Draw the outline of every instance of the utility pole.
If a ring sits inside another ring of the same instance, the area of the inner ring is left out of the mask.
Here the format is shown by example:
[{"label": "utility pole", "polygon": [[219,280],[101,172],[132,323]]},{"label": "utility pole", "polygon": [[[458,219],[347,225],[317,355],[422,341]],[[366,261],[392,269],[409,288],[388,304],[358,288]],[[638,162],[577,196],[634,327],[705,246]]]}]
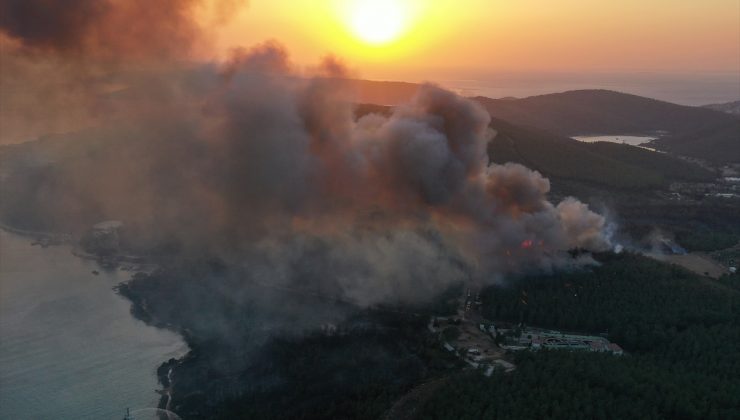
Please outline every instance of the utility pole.
[{"label": "utility pole", "polygon": [[126,410],[126,414],[123,420],[135,420],[134,416],[130,413],[130,408],[127,408]]}]

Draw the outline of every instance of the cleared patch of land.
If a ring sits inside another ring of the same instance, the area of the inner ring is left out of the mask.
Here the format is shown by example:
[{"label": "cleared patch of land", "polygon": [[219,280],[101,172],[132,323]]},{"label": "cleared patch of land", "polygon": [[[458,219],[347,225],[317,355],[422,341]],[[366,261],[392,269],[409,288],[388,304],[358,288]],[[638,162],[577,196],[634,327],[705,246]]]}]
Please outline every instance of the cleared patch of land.
[{"label": "cleared patch of land", "polygon": [[678,265],[687,269],[697,274],[707,276],[716,279],[729,272],[728,268],[701,253],[687,253],[689,254],[677,255],[668,255],[650,254],[650,256],[658,260]]}]

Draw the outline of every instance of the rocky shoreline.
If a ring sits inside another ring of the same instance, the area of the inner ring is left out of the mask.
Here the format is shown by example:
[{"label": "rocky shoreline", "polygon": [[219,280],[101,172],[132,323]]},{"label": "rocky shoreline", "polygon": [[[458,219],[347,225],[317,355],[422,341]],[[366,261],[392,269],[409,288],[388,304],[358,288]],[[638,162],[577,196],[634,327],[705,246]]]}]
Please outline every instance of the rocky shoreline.
[{"label": "rocky shoreline", "polygon": [[161,395],[158,403],[157,408],[166,410],[170,410],[174,385],[173,372],[178,365],[189,355],[192,348],[192,341],[186,331],[174,325],[162,321],[156,318],[149,309],[146,297],[136,293],[130,288],[129,283],[133,281],[139,276],[145,276],[146,274],[142,272],[137,272],[129,280],[114,287],[115,292],[132,302],[130,312],[133,317],[155,328],[164,329],[174,332],[182,337],[188,348],[188,352],[180,358],[171,358],[157,367],[156,374],[158,381],[163,387],[161,390],[155,390]]}]

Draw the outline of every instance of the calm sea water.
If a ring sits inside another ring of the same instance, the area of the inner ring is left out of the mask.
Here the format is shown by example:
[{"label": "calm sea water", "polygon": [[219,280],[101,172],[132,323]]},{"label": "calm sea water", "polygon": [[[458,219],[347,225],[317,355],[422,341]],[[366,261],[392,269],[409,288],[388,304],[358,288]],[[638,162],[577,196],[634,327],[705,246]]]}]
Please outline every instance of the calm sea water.
[{"label": "calm sea water", "polygon": [[468,72],[470,77],[450,79],[443,76],[429,78],[466,96],[485,96],[494,98],[509,97],[524,97],[582,89],[606,89],[648,97],[685,105],[697,106],[714,103],[723,103],[740,99],[740,80],[735,72],[700,74],[672,74],[643,72],[639,73],[551,73],[529,72],[510,73],[500,72]]},{"label": "calm sea water", "polygon": [[[44,248],[29,245],[32,240],[0,230],[0,419],[122,419],[127,406],[133,409],[156,406],[158,401],[156,367],[168,358],[181,356],[188,349],[180,337],[171,332],[150,327],[132,317],[129,311],[130,303],[113,292],[112,287],[129,277],[130,273],[120,271],[104,272],[95,263],[74,257],[67,246]],[[100,270],[100,275],[92,275],[92,270]]]}]

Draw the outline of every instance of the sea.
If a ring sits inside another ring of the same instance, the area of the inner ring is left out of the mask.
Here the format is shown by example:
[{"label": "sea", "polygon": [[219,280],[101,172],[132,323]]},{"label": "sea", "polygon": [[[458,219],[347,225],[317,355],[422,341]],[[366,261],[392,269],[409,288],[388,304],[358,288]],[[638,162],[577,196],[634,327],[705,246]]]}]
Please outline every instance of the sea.
[{"label": "sea", "polygon": [[434,81],[465,96],[484,96],[492,98],[500,98],[513,97],[518,98],[583,89],[605,89],[652,98],[683,105],[696,106],[740,100],[740,80],[736,72],[692,73],[620,72],[594,72],[588,73],[564,72],[560,73],[536,72],[479,72],[462,72],[463,77],[448,78],[444,75],[429,77]]},{"label": "sea", "polygon": [[63,245],[44,248],[32,245],[33,239],[0,230],[0,419],[122,419],[129,407],[138,419],[153,418],[147,408],[156,407],[159,399],[156,368],[171,357],[179,357],[187,353],[187,346],[178,334],[148,326],[130,315],[130,302],[115,293],[113,287],[130,277],[131,272],[101,269],[96,262],[75,257],[70,246]]}]

